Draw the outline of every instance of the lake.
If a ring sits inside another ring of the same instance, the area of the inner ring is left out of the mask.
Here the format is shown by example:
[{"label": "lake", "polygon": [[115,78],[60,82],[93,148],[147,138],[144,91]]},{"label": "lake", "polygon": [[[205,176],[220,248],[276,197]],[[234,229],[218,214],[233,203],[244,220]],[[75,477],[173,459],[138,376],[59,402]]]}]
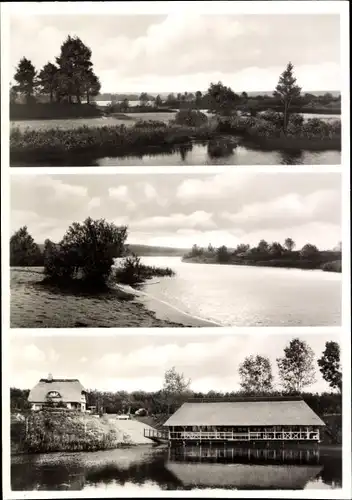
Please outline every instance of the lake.
[{"label": "lake", "polygon": [[102,451],[98,452],[56,453],[33,455],[12,455],[11,460],[11,486],[13,491],[54,490],[84,491],[99,493],[103,491],[118,491],[122,494],[136,490],[142,492],[166,490],[226,490],[230,489],[255,490],[263,489],[272,490],[334,489],[342,487],[342,464],[340,451],[320,451],[306,450],[293,452],[276,450],[253,450],[237,448],[214,447],[210,448],[201,447],[169,448],[145,445],[131,448]]},{"label": "lake", "polygon": [[[209,264],[185,263],[178,257],[142,257],[142,262],[148,265],[172,268],[176,273],[175,277],[156,278],[142,288],[141,300],[162,319],[176,320],[178,311],[224,326],[341,326],[341,273],[331,273],[318,270],[308,270],[262,267]],[[173,308],[163,306],[169,303]]]}]

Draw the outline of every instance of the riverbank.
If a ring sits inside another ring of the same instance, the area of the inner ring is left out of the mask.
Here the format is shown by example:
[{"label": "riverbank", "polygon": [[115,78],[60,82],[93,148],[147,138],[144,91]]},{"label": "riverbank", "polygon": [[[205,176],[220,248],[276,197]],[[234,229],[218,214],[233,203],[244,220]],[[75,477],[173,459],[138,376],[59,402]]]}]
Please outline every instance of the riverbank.
[{"label": "riverbank", "polygon": [[75,164],[83,156],[89,156],[91,160],[106,157],[120,157],[153,153],[173,153],[177,147],[185,147],[194,143],[209,141],[209,154],[213,153],[211,140],[216,141],[216,156],[224,157],[234,150],[238,141],[249,142],[260,148],[272,150],[309,150],[316,151],[341,150],[341,124],[339,120],[327,123],[316,118],[298,125],[290,126],[286,134],[283,134],[282,129],[269,121],[260,117],[256,118],[235,116],[228,119],[208,118],[204,124],[199,126],[177,125],[171,121],[167,123],[156,119],[133,122],[129,125],[85,126],[68,129],[62,128],[22,129],[18,127],[10,127],[10,161],[16,163],[51,164]]},{"label": "riverbank", "polygon": [[74,293],[62,291],[49,286],[44,286],[41,282],[44,277],[43,270],[39,268],[11,268],[10,285],[11,289],[10,322],[12,328],[76,328],[83,327],[87,328],[160,327],[184,327],[182,323],[161,320],[131,293],[127,293],[121,289],[117,288],[108,293],[97,295],[91,295],[78,292]]},{"label": "riverbank", "polygon": [[42,268],[11,267],[10,276],[11,301],[10,306],[10,323],[12,328],[118,328],[193,327],[218,326],[214,323],[189,315],[169,304],[154,298],[139,290],[123,286],[117,286],[109,292],[96,295],[91,295],[78,290],[74,292],[70,290],[66,291],[41,283],[44,276]]}]

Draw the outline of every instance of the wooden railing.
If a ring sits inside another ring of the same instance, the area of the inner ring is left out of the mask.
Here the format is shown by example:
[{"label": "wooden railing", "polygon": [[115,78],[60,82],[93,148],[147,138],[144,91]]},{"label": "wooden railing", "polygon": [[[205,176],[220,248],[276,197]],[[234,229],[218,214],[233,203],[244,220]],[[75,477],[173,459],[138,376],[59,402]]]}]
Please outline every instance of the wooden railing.
[{"label": "wooden railing", "polygon": [[277,431],[270,432],[266,431],[260,432],[252,432],[238,433],[230,431],[225,432],[215,431],[208,431],[210,432],[202,431],[197,432],[189,431],[176,431],[178,432],[171,431],[169,434],[168,439],[175,440],[200,440],[198,441],[206,440],[244,441],[263,440],[267,441],[286,440],[290,440],[319,441],[319,431]]}]

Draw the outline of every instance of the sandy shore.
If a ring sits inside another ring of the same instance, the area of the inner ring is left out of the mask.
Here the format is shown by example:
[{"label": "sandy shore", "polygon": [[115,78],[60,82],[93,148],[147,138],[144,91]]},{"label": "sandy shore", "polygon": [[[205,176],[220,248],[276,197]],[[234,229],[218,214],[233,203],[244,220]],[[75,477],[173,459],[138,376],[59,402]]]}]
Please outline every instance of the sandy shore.
[{"label": "sandy shore", "polygon": [[[96,296],[58,292],[40,284],[43,277],[43,272],[41,268],[11,268],[10,328],[71,328],[84,327],[88,328],[161,327],[209,326],[209,323],[182,314],[169,308],[170,314],[158,314],[148,309],[141,298],[127,293],[122,290],[117,290],[112,294],[107,294]],[[164,310],[168,306],[163,306]]]}]

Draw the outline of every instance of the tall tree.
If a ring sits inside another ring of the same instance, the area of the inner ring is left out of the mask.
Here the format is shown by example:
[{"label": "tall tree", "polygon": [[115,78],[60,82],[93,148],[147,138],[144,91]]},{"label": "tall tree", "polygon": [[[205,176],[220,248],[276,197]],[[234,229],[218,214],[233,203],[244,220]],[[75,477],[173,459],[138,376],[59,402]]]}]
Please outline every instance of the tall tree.
[{"label": "tall tree", "polygon": [[218,262],[223,263],[224,263],[228,262],[230,258],[230,254],[227,248],[224,244],[217,249],[217,258]]},{"label": "tall tree", "polygon": [[265,253],[268,252],[270,247],[267,241],[263,239],[258,243],[257,249],[261,252]]},{"label": "tall tree", "polygon": [[41,70],[38,75],[38,83],[41,89],[41,92],[50,96],[50,102],[53,102],[55,93],[57,89],[57,85],[58,83],[57,79],[58,67],[53,64],[48,62]]},{"label": "tall tree", "polygon": [[162,391],[167,405],[169,415],[170,409],[181,403],[181,399],[187,394],[191,381],[190,379],[186,380],[183,373],[178,373],[174,367],[166,371],[164,377],[164,382]]},{"label": "tall tree", "polygon": [[195,95],[195,105],[197,109],[199,109],[201,105],[202,99],[202,93],[201,91],[197,91]]},{"label": "tall tree", "polygon": [[282,358],[278,358],[277,361],[279,372],[279,376],[281,380],[281,384],[286,392],[291,393],[300,393],[304,387],[307,387],[315,382],[314,353],[313,351],[307,343],[295,337],[284,350],[284,355]]},{"label": "tall tree", "polygon": [[140,104],[141,106],[145,106],[147,105],[149,101],[149,97],[147,93],[146,92],[142,92],[139,97]]},{"label": "tall tree", "polygon": [[330,387],[337,389],[341,392],[342,388],[342,374],[340,360],[340,347],[338,343],[333,341],[328,341],[325,345],[325,350],[324,350],[320,359],[318,359],[318,365],[325,381],[329,383]]},{"label": "tall tree", "polygon": [[86,96],[86,100],[88,104],[90,103],[90,99],[91,97],[95,97],[99,94],[101,87],[101,85],[99,79],[91,69],[87,74],[86,82],[85,83],[83,88]]},{"label": "tall tree", "polygon": [[284,244],[284,245],[287,250],[291,252],[295,247],[295,242],[290,238],[286,238]]},{"label": "tall tree", "polygon": [[227,87],[220,82],[214,84],[212,82],[208,90],[208,94],[210,99],[210,107],[212,111],[218,114],[223,115],[229,115],[235,110],[236,104],[240,102],[240,97],[229,87]]},{"label": "tall tree", "polygon": [[269,253],[275,257],[277,257],[281,256],[284,250],[282,246],[279,242],[273,242],[270,246]]},{"label": "tall tree", "polygon": [[160,95],[157,95],[155,99],[155,100],[154,104],[156,108],[159,108],[162,104],[163,103],[162,99]]},{"label": "tall tree", "polygon": [[31,61],[24,57],[20,61],[16,69],[16,74],[15,72],[14,78],[17,83],[15,87],[16,91],[22,95],[23,95],[27,104],[31,102],[34,98],[34,93],[36,85],[36,76],[37,72]]},{"label": "tall tree", "polygon": [[58,83],[61,95],[66,97],[70,103],[73,102],[73,96],[79,104],[85,92],[85,88],[92,72],[92,64],[91,59],[92,53],[90,48],[84,44],[80,38],[68,36],[61,46],[60,51],[60,56],[55,59],[59,67]]},{"label": "tall tree", "polygon": [[283,106],[283,112],[284,116],[283,123],[283,129],[286,134],[286,132],[289,121],[290,105],[291,107],[292,102],[297,101],[301,94],[301,88],[296,83],[296,79],[293,74],[294,66],[290,61],[284,71],[280,76],[278,83],[273,94],[276,97],[282,102]]},{"label": "tall tree", "polygon": [[239,372],[241,379],[241,386],[242,390],[248,393],[257,393],[268,392],[272,390],[273,377],[272,372],[271,364],[268,358],[260,355],[255,356],[251,355],[244,360],[240,365]]},{"label": "tall tree", "polygon": [[317,247],[315,245],[308,243],[301,248],[300,255],[303,258],[314,258],[318,256],[319,255],[319,251]]},{"label": "tall tree", "polygon": [[29,266],[40,265],[41,257],[41,252],[38,245],[35,242],[32,236],[28,232],[27,226],[23,226],[11,236],[10,241],[10,266]]}]

